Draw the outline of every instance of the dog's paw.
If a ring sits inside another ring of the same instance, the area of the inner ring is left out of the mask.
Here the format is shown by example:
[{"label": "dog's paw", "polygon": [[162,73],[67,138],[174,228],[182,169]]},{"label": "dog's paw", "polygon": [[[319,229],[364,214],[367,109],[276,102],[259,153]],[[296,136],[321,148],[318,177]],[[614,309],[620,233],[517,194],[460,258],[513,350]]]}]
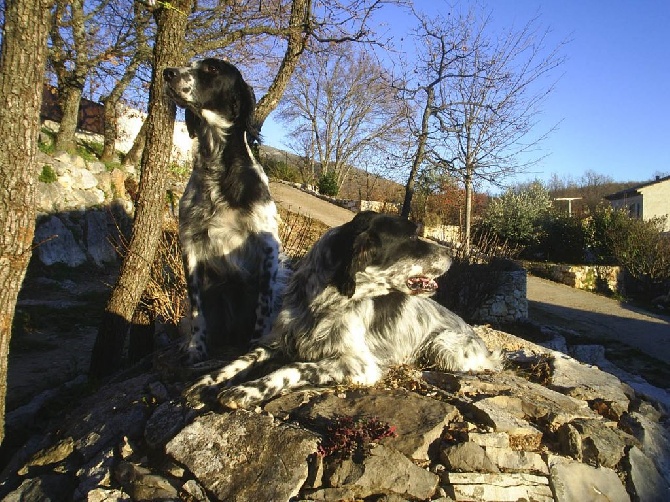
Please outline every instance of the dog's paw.
[{"label": "dog's paw", "polygon": [[207,351],[191,346],[188,344],[183,344],[180,348],[180,361],[183,366],[190,366],[199,363],[203,361],[207,358]]},{"label": "dog's paw", "polygon": [[248,386],[235,386],[223,390],[218,394],[217,399],[218,403],[223,407],[227,409],[247,409],[261,403],[263,399],[261,392],[256,388]]},{"label": "dog's paw", "polygon": [[200,409],[216,403],[217,396],[220,391],[220,386],[216,385],[211,378],[208,376],[199,380],[194,384],[189,387],[182,392],[182,396],[189,407],[195,409]]}]

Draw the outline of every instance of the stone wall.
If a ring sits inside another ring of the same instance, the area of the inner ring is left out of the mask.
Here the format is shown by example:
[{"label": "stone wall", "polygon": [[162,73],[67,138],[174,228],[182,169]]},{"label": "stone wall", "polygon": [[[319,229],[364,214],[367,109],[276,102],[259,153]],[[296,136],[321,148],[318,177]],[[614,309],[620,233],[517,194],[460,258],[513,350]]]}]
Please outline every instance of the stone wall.
[{"label": "stone wall", "polygon": [[35,255],[44,265],[62,264],[73,268],[88,262],[101,266],[118,260],[117,249],[121,232],[126,230],[134,209],[133,204],[125,188],[126,180],[135,178],[134,170],[117,168],[109,172],[104,163],[87,161],[79,156],[61,153],[52,157],[39,152],[38,165],[40,179],[37,183],[36,207],[38,215],[34,239]]},{"label": "stone wall", "polygon": [[481,306],[476,316],[476,320],[486,323],[501,324],[528,319],[527,284],[527,275],[526,270],[500,272],[501,273],[501,284],[494,294]]},{"label": "stone wall", "polygon": [[619,293],[623,294],[624,290],[624,283],[623,270],[619,266],[575,265],[556,264],[546,263],[530,262],[525,265],[529,271],[535,275],[549,279],[578,289],[582,289],[588,291]]}]

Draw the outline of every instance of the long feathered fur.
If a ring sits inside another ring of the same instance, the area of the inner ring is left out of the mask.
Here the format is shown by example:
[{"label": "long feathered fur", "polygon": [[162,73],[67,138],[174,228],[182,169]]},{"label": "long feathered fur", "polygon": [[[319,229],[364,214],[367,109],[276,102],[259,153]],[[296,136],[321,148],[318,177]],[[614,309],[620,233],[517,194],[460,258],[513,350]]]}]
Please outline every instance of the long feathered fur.
[{"label": "long feathered fur", "polygon": [[165,69],[163,74],[169,96],[178,105],[184,108],[187,128],[190,136],[195,139],[193,170],[180,203],[179,214],[179,229],[192,316],[191,336],[185,347],[187,362],[196,362],[207,357],[207,344],[221,344],[248,348],[250,340],[256,340],[268,334],[280,304],[284,272],[280,259],[279,220],[275,205],[270,195],[267,176],[249,148],[249,143],[258,138],[258,131],[253,119],[255,100],[252,88],[245,82],[237,68],[222,60],[209,58],[185,67]]},{"label": "long feathered fur", "polygon": [[[308,385],[322,385],[348,382],[363,385],[375,384],[392,364],[414,363],[446,371],[478,371],[500,369],[500,356],[489,351],[483,342],[461,318],[429,298],[437,286],[434,279],[444,273],[451,263],[446,248],[417,238],[415,225],[398,217],[366,212],[357,215],[351,222],[328,231],[302,260],[287,285],[283,305],[272,330],[257,348],[214,373],[203,378],[187,391],[187,397],[192,398],[215,392],[220,403],[228,407],[247,407],[271,398],[284,391]],[[280,357],[287,359],[290,363],[260,379],[226,388],[225,383],[234,378],[239,379],[258,364]]]}]

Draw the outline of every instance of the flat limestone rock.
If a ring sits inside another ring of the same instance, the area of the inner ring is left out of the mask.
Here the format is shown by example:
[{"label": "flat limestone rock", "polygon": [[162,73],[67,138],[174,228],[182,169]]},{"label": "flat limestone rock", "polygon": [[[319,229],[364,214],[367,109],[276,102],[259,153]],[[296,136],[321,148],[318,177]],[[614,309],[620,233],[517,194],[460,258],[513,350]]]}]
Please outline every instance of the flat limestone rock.
[{"label": "flat limestone rock", "polygon": [[370,452],[354,475],[350,474],[354,471],[349,469],[349,475],[346,483],[331,487],[318,489],[306,495],[307,499],[328,501],[337,500],[349,500],[369,497],[375,495],[391,495],[400,496],[404,500],[426,500],[431,498],[435,492],[439,481],[438,476],[416,465],[400,452],[383,445],[376,445]]},{"label": "flat limestone rock", "polygon": [[208,414],[198,418],[179,433],[166,445],[166,453],[188,469],[206,489],[212,492],[218,500],[234,501],[267,500],[288,500],[297,495],[308,475],[308,457],[317,451],[317,438],[307,431],[276,422],[269,416],[240,410],[229,414]]},{"label": "flat limestone rock", "polygon": [[452,473],[446,472],[442,476],[442,484],[448,496],[455,501],[507,501],[530,500],[540,502],[550,502],[554,501],[547,477],[527,474]]},{"label": "flat limestone rock", "polygon": [[459,415],[456,408],[446,403],[429,398],[401,389],[390,390],[367,389],[359,391],[350,391],[343,398],[333,394],[328,394],[315,398],[296,413],[299,418],[312,422],[326,422],[340,416],[351,416],[357,418],[375,418],[394,427],[397,433],[396,437],[385,438],[380,442],[393,448],[414,459],[428,460],[428,447],[440,437],[445,426]]},{"label": "flat limestone rock", "polygon": [[586,501],[601,502],[629,502],[630,498],[616,472],[608,468],[602,467],[594,467],[575,461],[571,461],[558,457],[552,457],[549,461],[552,484],[557,502],[582,502]]}]

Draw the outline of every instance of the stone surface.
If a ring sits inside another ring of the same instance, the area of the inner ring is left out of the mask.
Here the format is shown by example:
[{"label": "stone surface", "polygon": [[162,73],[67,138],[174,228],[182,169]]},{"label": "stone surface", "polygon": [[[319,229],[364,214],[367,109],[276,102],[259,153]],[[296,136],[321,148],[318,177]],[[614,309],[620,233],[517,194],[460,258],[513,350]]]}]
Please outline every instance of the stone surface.
[{"label": "stone surface", "polygon": [[508,448],[486,447],[486,453],[489,459],[503,472],[527,472],[541,474],[549,474],[547,465],[538,453],[519,450],[512,450]]},{"label": "stone surface", "polygon": [[479,472],[496,473],[500,472],[496,464],[488,455],[488,451],[473,442],[468,442],[446,447],[440,453],[440,460],[449,471],[462,472]]},{"label": "stone surface", "polygon": [[605,372],[595,367],[583,364],[565,355],[555,353],[552,363],[552,385],[564,389],[568,395],[586,401],[598,398],[608,402],[614,413],[619,417],[629,409],[630,397],[633,393],[632,389],[613,375]]},{"label": "stone surface", "polygon": [[604,467],[594,467],[581,463],[553,457],[549,461],[551,477],[551,482],[555,496],[556,502],[582,502],[586,501],[601,502],[629,502],[630,498],[615,471]]},{"label": "stone surface", "polygon": [[307,494],[307,498],[311,500],[323,500],[327,501],[369,497],[378,494],[388,494],[401,496],[405,500],[425,500],[431,498],[435,492],[439,479],[436,475],[415,465],[405,456],[392,448],[381,445],[377,445],[363,461],[360,469],[352,476],[340,478],[343,482],[333,486],[322,488]]},{"label": "stone surface", "polygon": [[594,420],[576,419],[568,424],[564,424],[558,431],[558,436],[561,443],[563,453],[588,464],[613,468],[619,463],[624,456],[626,448],[636,443],[633,437],[615,428],[604,425],[602,420]]},{"label": "stone surface", "polygon": [[[285,395],[252,412],[202,411],[185,407],[179,391],[187,383],[177,382],[161,367],[161,373],[146,372],[102,387],[82,400],[48,430],[32,439],[9,461],[0,478],[0,499],[13,500],[254,500],[382,500],[390,502],[409,500],[545,500],[568,501],[663,500],[668,498],[668,417],[662,404],[650,402],[601,373],[599,369],[575,362],[558,366],[565,375],[572,366],[583,381],[553,387],[550,372],[537,383],[529,381],[514,369],[520,360],[532,363],[539,357],[557,357],[553,352],[488,328],[489,339],[504,340],[503,346],[522,348],[524,352],[510,353],[510,369],[494,374],[446,374],[433,371],[399,370],[374,388],[307,389]],[[336,453],[324,458],[317,455],[319,442],[329,438],[334,417],[373,418],[394,426],[398,436],[375,442],[359,438],[352,458]],[[616,408],[628,400],[630,409]]]},{"label": "stone surface", "polygon": [[117,259],[117,253],[114,247],[113,243],[117,238],[117,233],[114,225],[106,211],[87,211],[85,219],[85,243],[88,254],[95,264],[101,267],[108,263],[114,263]]},{"label": "stone surface", "polygon": [[203,486],[220,500],[234,501],[263,500],[287,500],[296,495],[307,478],[308,456],[316,452],[316,437],[306,431],[275,422],[270,416],[243,411],[222,415],[210,414],[200,417],[177,434],[166,446],[166,452],[177,461],[188,468]]},{"label": "stone surface", "polygon": [[469,473],[447,473],[442,474],[443,487],[450,498],[457,501],[509,501],[530,500],[540,502],[553,501],[552,493],[546,477],[527,474],[491,474]]},{"label": "stone surface", "polygon": [[76,240],[71,230],[67,228],[61,219],[55,216],[51,216],[37,223],[35,232],[34,241],[40,261],[46,265],[52,265],[58,263],[73,267],[79,266],[85,262],[87,258],[83,250]]},{"label": "stone surface", "polygon": [[670,488],[664,478],[660,475],[653,462],[638,447],[632,447],[628,453],[628,461],[630,468],[630,483],[635,496],[641,501],[648,502],[667,502],[670,498]]},{"label": "stone surface", "polygon": [[338,416],[351,416],[359,418],[376,418],[396,428],[397,436],[383,439],[382,443],[395,449],[412,458],[427,459],[429,446],[439,438],[445,425],[459,415],[456,408],[446,403],[432,399],[401,389],[391,391],[382,391],[372,390],[361,392],[351,391],[341,398],[331,393],[314,399],[297,411],[297,416],[305,420],[324,424]]}]

